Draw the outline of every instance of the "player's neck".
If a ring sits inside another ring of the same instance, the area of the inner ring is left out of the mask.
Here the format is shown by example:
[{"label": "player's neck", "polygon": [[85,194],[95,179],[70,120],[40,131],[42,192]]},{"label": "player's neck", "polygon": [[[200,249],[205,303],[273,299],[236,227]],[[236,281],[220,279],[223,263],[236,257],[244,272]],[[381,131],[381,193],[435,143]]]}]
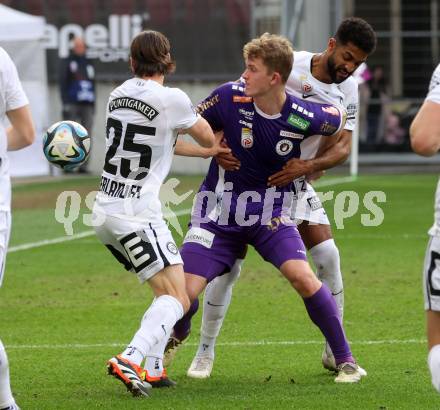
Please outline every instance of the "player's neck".
[{"label": "player's neck", "polygon": [[163,85],[164,81],[164,75],[163,75],[155,74],[157,75],[149,76],[145,76],[139,77],[146,81],[149,80],[154,81],[162,85]]},{"label": "player's neck", "polygon": [[312,76],[321,82],[330,84],[332,81],[330,74],[328,72],[327,64],[328,58],[325,52],[323,53],[314,55],[312,58],[311,69]]},{"label": "player's neck", "polygon": [[284,87],[275,92],[253,97],[254,102],[258,109],[268,115],[274,115],[280,113],[285,103],[286,99],[286,95]]}]

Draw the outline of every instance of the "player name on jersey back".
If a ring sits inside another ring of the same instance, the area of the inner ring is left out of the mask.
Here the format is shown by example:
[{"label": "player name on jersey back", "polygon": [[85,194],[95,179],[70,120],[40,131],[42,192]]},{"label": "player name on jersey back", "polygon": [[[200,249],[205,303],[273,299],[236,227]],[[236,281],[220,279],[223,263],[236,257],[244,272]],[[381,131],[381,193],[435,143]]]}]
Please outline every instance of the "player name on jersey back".
[{"label": "player name on jersey back", "polygon": [[111,197],[124,199],[127,198],[138,198],[139,200],[142,186],[138,185],[134,185],[116,181],[104,176],[101,176],[100,191],[106,194]]}]

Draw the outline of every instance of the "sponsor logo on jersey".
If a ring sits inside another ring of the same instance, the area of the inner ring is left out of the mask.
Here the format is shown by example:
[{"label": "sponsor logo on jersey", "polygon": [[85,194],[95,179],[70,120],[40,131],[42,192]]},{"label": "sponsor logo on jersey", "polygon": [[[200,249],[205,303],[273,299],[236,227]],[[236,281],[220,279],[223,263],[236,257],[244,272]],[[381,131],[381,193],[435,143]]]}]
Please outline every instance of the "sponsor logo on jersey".
[{"label": "sponsor logo on jersey", "polygon": [[293,148],[293,144],[292,141],[285,139],[281,140],[276,144],[276,151],[279,155],[283,156],[287,155],[291,152]]},{"label": "sponsor logo on jersey", "polygon": [[291,113],[288,118],[287,121],[288,123],[297,128],[303,131],[306,131],[310,126],[310,122],[302,118],[297,115]]},{"label": "sponsor logo on jersey", "polygon": [[293,103],[292,106],[293,109],[309,117],[310,118],[314,118],[314,113],[312,112],[310,112],[303,107],[295,103]]},{"label": "sponsor logo on jersey", "polygon": [[326,121],[321,125],[320,130],[321,132],[325,134],[333,134],[337,129],[337,127],[333,125]]},{"label": "sponsor logo on jersey", "polygon": [[254,111],[249,111],[242,108],[241,107],[238,111],[240,112],[238,113],[246,117],[246,119],[252,120],[254,115]]},{"label": "sponsor logo on jersey", "polygon": [[239,124],[243,125],[244,127],[252,129],[252,124],[253,123],[249,122],[243,120],[239,120]]},{"label": "sponsor logo on jersey", "polygon": [[207,99],[206,100],[201,102],[197,107],[197,111],[201,114],[206,110],[209,108],[210,108],[219,102],[219,95],[217,94]]},{"label": "sponsor logo on jersey", "polygon": [[253,145],[253,139],[252,130],[249,128],[242,128],[241,135],[241,144],[243,148],[251,148]]},{"label": "sponsor logo on jersey", "polygon": [[233,102],[236,103],[249,103],[253,101],[252,97],[248,96],[234,95],[233,98]]},{"label": "sponsor logo on jersey", "polygon": [[232,86],[232,90],[237,90],[243,92],[244,92],[244,87],[240,85],[236,84],[233,84]]},{"label": "sponsor logo on jersey", "polygon": [[100,186],[100,191],[106,194],[111,197],[120,198],[135,198],[139,199],[142,186],[136,185],[132,185],[126,184],[122,182],[118,182],[106,177],[102,176]]},{"label": "sponsor logo on jersey", "polygon": [[303,93],[302,96],[303,99],[305,99],[318,95],[316,94],[309,94]]},{"label": "sponsor logo on jersey", "polygon": [[283,130],[280,131],[280,136],[295,139],[300,139],[300,140],[304,139],[304,135],[290,132]]},{"label": "sponsor logo on jersey", "polygon": [[202,228],[196,227],[192,227],[187,233],[184,240],[184,243],[190,242],[195,243],[197,243],[207,248],[211,248],[212,246],[215,235],[207,230]]},{"label": "sponsor logo on jersey", "polygon": [[136,111],[143,115],[151,121],[159,115],[159,111],[143,101],[128,97],[121,97],[110,101],[108,109],[110,113],[117,109],[128,109]]},{"label": "sponsor logo on jersey", "polygon": [[178,253],[178,249],[176,245],[172,242],[168,242],[166,245],[167,248],[169,252],[173,254],[173,255],[177,255]]},{"label": "sponsor logo on jersey", "polygon": [[340,114],[339,110],[336,107],[332,106],[324,106],[326,107],[321,107],[322,111],[331,115],[335,116],[339,116]]},{"label": "sponsor logo on jersey", "polygon": [[322,204],[318,196],[312,196],[314,197],[307,198],[308,205],[309,205],[312,211],[322,208]]},{"label": "sponsor logo on jersey", "polygon": [[354,119],[356,115],[357,111],[357,104],[351,103],[353,104],[349,104],[346,109],[347,113],[347,119]]}]

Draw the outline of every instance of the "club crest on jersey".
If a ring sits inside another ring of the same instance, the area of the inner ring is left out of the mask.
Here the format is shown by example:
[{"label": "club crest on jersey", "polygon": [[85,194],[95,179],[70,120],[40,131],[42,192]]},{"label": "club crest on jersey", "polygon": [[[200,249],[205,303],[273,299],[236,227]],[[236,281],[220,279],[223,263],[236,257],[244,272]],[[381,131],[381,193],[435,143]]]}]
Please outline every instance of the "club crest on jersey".
[{"label": "club crest on jersey", "polygon": [[306,82],[304,82],[302,86],[303,90],[304,93],[308,93],[312,92],[313,88],[312,85]]},{"label": "club crest on jersey", "polygon": [[282,156],[288,155],[292,150],[293,149],[293,145],[292,141],[285,139],[283,139],[278,142],[276,146],[276,153]]},{"label": "club crest on jersey", "polygon": [[251,148],[253,145],[253,139],[252,130],[249,128],[242,128],[241,135],[241,144],[243,148]]}]

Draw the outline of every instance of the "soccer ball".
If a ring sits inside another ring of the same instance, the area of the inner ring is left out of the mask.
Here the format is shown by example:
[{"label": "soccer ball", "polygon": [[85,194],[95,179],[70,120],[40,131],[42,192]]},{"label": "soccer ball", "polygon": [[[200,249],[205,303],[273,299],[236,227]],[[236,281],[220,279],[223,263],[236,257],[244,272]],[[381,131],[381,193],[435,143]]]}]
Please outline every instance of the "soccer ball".
[{"label": "soccer ball", "polygon": [[51,125],[43,137],[43,151],[48,161],[52,164],[64,170],[72,170],[82,164],[88,157],[90,149],[90,138],[86,129],[81,125],[73,121],[61,121]]}]

